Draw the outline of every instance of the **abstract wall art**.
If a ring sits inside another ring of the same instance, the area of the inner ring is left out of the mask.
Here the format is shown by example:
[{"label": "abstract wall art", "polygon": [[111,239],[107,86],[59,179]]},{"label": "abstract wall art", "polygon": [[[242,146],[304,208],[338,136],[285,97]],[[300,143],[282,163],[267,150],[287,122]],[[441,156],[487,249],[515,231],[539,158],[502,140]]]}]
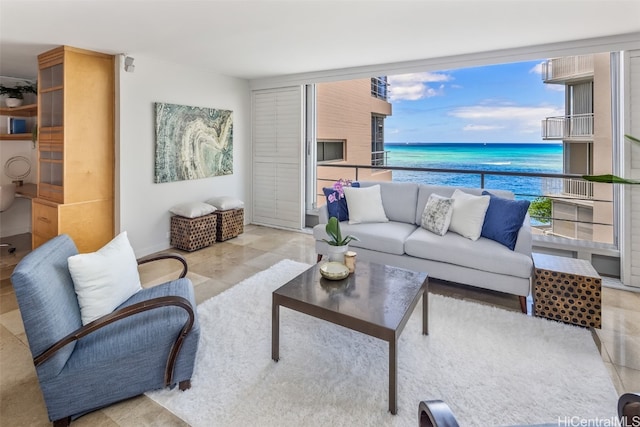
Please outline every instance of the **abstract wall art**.
[{"label": "abstract wall art", "polygon": [[156,125],[155,183],[160,183],[203,178],[233,174],[233,112],[229,110],[196,107],[164,103],[155,103]]}]

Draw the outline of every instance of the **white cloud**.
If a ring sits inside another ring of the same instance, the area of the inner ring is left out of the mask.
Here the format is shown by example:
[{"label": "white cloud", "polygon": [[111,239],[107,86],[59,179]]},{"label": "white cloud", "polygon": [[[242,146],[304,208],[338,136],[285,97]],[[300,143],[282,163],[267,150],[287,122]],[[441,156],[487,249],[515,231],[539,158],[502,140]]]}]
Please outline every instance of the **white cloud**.
[{"label": "white cloud", "polygon": [[543,64],[542,62],[537,64],[534,67],[529,70],[529,73],[532,73],[542,75],[542,70]]},{"label": "white cloud", "polygon": [[559,92],[564,92],[565,90],[565,86],[561,84],[546,84],[545,87],[546,90],[554,91]]},{"label": "white cloud", "polygon": [[[431,97],[443,95],[445,86],[442,82],[447,82],[453,79],[450,75],[441,73],[422,72],[424,73],[417,73],[389,76],[387,77],[390,84],[390,102],[405,100],[409,100],[413,101]],[[442,83],[436,88],[432,87],[427,83]]]},{"label": "white cloud", "polygon": [[564,110],[558,107],[548,106],[527,107],[512,105],[499,105],[495,106],[487,105],[478,105],[474,106],[461,107],[453,110],[449,113],[452,116],[461,118],[481,120],[486,119],[494,119],[505,120],[520,119],[528,120],[533,118],[540,120],[546,117],[564,115]]},{"label": "white cloud", "polygon": [[408,86],[392,86],[390,93],[390,102],[405,100],[415,101],[436,96],[440,96],[444,94],[444,85],[440,85],[437,89],[418,83]]},{"label": "white cloud", "polygon": [[463,131],[488,131],[502,129],[504,128],[504,126],[490,125],[481,125],[469,124],[463,127]]},{"label": "white cloud", "polygon": [[500,129],[510,129],[524,133],[539,133],[541,128],[541,123],[544,118],[564,115],[564,110],[560,107],[543,105],[539,106],[495,105],[483,105],[466,106],[458,108],[451,111],[448,115],[473,122],[464,126],[464,131],[484,131]]}]

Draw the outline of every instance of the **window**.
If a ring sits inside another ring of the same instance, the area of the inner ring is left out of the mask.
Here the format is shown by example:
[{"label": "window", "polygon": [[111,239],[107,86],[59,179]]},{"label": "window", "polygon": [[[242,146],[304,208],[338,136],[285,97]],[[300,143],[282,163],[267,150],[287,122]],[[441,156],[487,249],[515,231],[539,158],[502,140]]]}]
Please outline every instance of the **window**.
[{"label": "window", "polygon": [[323,141],[317,141],[317,162],[339,161],[344,160],[344,140],[334,141],[325,140]]},{"label": "window", "polygon": [[371,145],[371,164],[374,166],[382,166],[386,164],[385,160],[384,141],[384,117],[382,116],[372,115],[371,122],[371,136],[372,140]]}]

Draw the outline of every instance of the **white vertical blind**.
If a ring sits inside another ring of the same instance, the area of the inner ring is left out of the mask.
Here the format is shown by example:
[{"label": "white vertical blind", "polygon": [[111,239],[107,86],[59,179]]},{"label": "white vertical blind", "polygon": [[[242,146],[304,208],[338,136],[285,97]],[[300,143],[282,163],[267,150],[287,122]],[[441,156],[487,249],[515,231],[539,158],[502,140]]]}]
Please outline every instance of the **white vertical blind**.
[{"label": "white vertical blind", "polygon": [[302,87],[289,87],[277,89],[254,91],[252,95],[253,123],[252,139],[253,153],[253,223],[265,225],[297,229],[303,228],[304,210],[303,187],[304,183],[303,168],[303,123],[302,119],[303,105]]},{"label": "white vertical blind", "polygon": [[[625,233],[628,238],[628,244],[625,248],[628,252],[629,256],[624,257],[624,271],[629,273],[630,280],[625,280],[625,284],[640,287],[640,186],[634,185],[626,189],[627,198],[624,205],[628,206],[629,222],[628,220],[629,230]],[[640,137],[640,49],[629,52],[629,74],[627,94],[630,98],[626,104],[628,109],[628,128],[625,132],[637,138]],[[630,144],[629,178],[640,179],[640,144],[625,142]]]}]

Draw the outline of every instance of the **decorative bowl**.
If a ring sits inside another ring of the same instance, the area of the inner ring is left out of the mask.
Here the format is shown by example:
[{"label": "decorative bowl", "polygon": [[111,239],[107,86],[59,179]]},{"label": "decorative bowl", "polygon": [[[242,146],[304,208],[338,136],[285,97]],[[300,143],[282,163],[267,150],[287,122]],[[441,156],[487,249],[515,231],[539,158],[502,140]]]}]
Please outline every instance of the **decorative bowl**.
[{"label": "decorative bowl", "polygon": [[325,278],[331,280],[341,280],[345,278],[349,275],[349,270],[344,264],[337,262],[328,262],[320,266],[320,274]]}]

